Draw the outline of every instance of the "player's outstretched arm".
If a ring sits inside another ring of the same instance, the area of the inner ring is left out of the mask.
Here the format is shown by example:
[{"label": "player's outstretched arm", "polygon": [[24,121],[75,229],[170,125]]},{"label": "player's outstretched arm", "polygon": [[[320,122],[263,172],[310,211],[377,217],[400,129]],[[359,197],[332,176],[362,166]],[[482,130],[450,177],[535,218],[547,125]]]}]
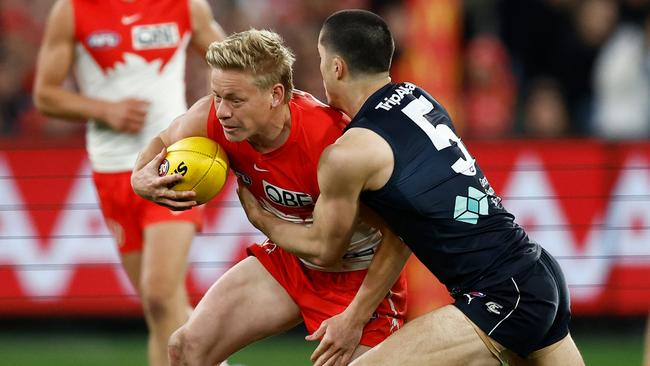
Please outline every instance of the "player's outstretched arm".
[{"label": "player's outstretched arm", "polygon": [[149,103],[141,99],[129,98],[115,102],[111,102],[87,97],[64,88],[63,84],[74,62],[74,18],[72,5],[70,0],[58,0],[54,5],[48,18],[44,36],[37,60],[33,99],[37,109],[46,115],[80,121],[91,119],[104,122],[114,129],[122,132],[133,133],[139,131],[144,123]]},{"label": "player's outstretched arm", "polygon": [[166,147],[183,138],[194,136],[207,136],[207,119],[212,101],[212,96],[206,96],[197,101],[188,111],[174,120],[168,127],[150,141],[140,153],[136,161],[131,178],[131,184],[136,194],[144,198],[175,210],[186,210],[197,204],[194,200],[195,195],[194,191],[175,191],[169,188],[183,179],[181,174],[175,174],[162,177],[158,176],[158,168],[166,156]]},{"label": "player's outstretched arm", "polygon": [[192,28],[192,44],[203,56],[211,43],[216,41],[220,41],[224,39],[226,35],[221,26],[215,20],[210,7],[206,0],[190,0],[190,8]]}]

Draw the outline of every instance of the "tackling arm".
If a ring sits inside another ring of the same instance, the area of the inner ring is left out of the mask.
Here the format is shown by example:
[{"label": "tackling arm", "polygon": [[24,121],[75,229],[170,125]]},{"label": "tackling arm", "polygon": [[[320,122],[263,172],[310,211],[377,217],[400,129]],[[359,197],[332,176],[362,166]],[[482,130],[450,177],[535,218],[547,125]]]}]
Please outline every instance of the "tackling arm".
[{"label": "tackling arm", "polygon": [[407,246],[391,231],[381,222],[367,219],[367,215],[363,214],[365,220],[373,226],[381,228],[383,237],[379,247],[372,260],[365,277],[353,300],[343,312],[324,321],[314,333],[305,338],[311,341],[322,339],[318,346],[311,355],[311,360],[315,366],[330,364],[336,359],[337,364],[347,365],[356,350],[362,336],[363,328],[396,281],[411,253]]},{"label": "tackling arm", "polygon": [[240,185],[239,193],[242,204],[251,223],[263,232],[276,244],[288,251],[317,265],[327,267],[336,264],[345,252],[357,220],[360,193],[366,189],[377,189],[383,185],[380,181],[385,178],[384,183],[392,170],[392,150],[381,137],[365,129],[354,129],[347,132],[334,144],[324,150],[319,161],[318,176],[320,195],[315,204],[313,215],[313,224],[309,226],[299,225],[282,220],[263,209],[249,191]]},{"label": "tackling arm", "polygon": [[323,151],[318,168],[318,181],[320,189],[320,195],[315,205],[313,213],[313,225],[309,226],[287,222],[278,218],[261,207],[254,197],[244,186],[240,185],[238,192],[244,208],[251,223],[263,232],[276,244],[288,251],[319,266],[327,267],[336,264],[341,258],[348,247],[350,238],[357,221],[357,216],[359,207],[358,198],[365,181],[363,170],[359,170],[359,164],[349,159],[346,151],[348,147],[335,143]]},{"label": "tackling arm", "polygon": [[373,257],[366,276],[354,299],[345,311],[349,316],[350,324],[356,324],[362,326],[368,321],[379,304],[389,291],[399,276],[411,253],[410,249],[406,246],[400,238],[394,233],[388,227],[374,212],[364,207],[362,210],[362,216],[364,220],[373,226],[380,228],[382,235],[382,241],[377,251]]}]

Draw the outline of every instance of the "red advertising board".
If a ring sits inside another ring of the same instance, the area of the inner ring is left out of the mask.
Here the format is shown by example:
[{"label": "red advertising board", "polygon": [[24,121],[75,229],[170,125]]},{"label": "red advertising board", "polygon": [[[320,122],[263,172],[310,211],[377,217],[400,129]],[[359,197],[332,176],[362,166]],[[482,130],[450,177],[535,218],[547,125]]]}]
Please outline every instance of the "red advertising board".
[{"label": "red advertising board", "polygon": [[[509,211],[513,212],[532,238],[541,244],[557,257],[564,270],[571,290],[573,309],[576,314],[645,314],[650,308],[650,142],[611,144],[587,140],[561,141],[516,141],[468,142],[468,146]],[[117,252],[101,218],[90,176],[90,171],[83,150],[43,149],[0,151],[0,296],[0,315],[27,314],[139,314],[139,302],[118,263]],[[188,286],[196,301],[220,275],[244,255],[243,247],[262,238],[245,219],[231,182],[215,200],[209,203],[203,231],[196,239],[189,258]],[[419,314],[449,300],[442,287],[433,285],[435,280],[414,260],[409,264],[410,314]]]}]

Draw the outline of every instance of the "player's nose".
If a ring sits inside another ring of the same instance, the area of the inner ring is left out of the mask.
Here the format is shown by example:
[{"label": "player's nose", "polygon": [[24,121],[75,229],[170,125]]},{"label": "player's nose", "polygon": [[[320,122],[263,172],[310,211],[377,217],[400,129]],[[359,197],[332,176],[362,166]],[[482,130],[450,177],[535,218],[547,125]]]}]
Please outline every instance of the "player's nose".
[{"label": "player's nose", "polygon": [[230,108],[226,105],[228,103],[219,103],[217,106],[217,112],[216,110],[217,117],[221,120],[223,120],[228,119],[232,117],[232,109]]}]

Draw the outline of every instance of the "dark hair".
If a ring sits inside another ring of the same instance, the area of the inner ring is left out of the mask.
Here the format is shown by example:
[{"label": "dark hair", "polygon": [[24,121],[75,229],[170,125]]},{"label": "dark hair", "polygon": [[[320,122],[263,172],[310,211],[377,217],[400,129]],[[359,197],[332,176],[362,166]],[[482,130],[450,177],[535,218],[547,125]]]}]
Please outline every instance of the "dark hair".
[{"label": "dark hair", "polygon": [[389,71],[394,50],[394,42],[390,31],[385,21],[379,16],[369,11],[353,9],[339,11],[333,14],[326,19],[321,29],[320,42],[324,47],[342,57],[347,64],[351,75],[380,73]]}]

